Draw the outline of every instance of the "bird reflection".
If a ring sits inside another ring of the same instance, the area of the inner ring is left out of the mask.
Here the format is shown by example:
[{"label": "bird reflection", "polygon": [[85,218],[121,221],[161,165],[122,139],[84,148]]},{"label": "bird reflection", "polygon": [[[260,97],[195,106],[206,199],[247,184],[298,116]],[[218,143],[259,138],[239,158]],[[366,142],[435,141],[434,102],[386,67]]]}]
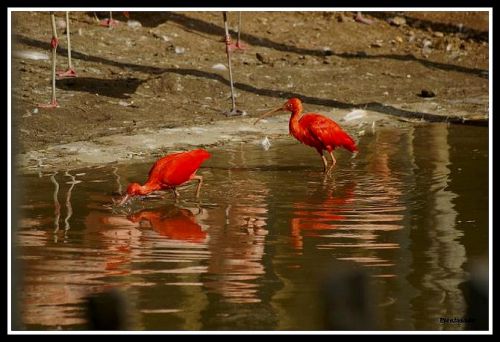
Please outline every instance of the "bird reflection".
[{"label": "bird reflection", "polygon": [[[336,228],[336,222],[344,220],[346,218],[342,213],[348,204],[353,202],[354,198],[354,191],[356,187],[356,182],[351,182],[341,187],[335,188],[330,185],[328,189],[320,189],[311,196],[302,201],[293,204],[293,214],[290,225],[291,229],[292,243],[294,248],[300,250],[304,247],[302,238],[304,235],[313,236],[318,235],[318,231],[327,230]],[[318,204],[318,198],[324,198]],[[325,197],[321,194],[326,193]]]},{"label": "bird reflection", "polygon": [[170,239],[201,243],[205,241],[207,237],[207,232],[203,230],[202,226],[196,222],[196,218],[191,210],[184,208],[180,208],[173,205],[168,205],[151,209],[145,209],[127,216],[131,222],[143,224],[146,221],[157,233]]}]

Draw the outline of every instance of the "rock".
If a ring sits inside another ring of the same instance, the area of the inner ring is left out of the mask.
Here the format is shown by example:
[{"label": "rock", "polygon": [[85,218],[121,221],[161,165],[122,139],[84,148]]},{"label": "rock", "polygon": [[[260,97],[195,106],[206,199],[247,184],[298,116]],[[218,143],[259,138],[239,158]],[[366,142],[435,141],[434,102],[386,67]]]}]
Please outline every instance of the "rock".
[{"label": "rock", "polygon": [[403,38],[399,36],[398,35],[395,39],[395,41],[399,42],[397,43],[402,43],[403,42]]},{"label": "rock", "polygon": [[175,47],[175,53],[177,54],[181,54],[185,53],[185,48],[181,47]]},{"label": "rock", "polygon": [[66,21],[63,19],[59,19],[61,18],[57,19],[56,20],[56,27],[59,29],[65,29],[66,27]]},{"label": "rock", "polygon": [[256,58],[263,64],[269,64],[270,62],[270,61],[269,57],[266,56],[260,53],[256,53]]},{"label": "rock", "polygon": [[223,64],[219,63],[212,65],[212,69],[216,70],[220,70],[223,71],[227,70],[227,67]]},{"label": "rock", "polygon": [[399,26],[406,25],[406,21],[405,18],[401,17],[395,17],[388,19],[388,23],[391,25],[399,27]]},{"label": "rock", "polygon": [[333,54],[333,53],[329,47],[324,47],[323,50],[325,56],[332,56]]},{"label": "rock", "polygon": [[142,25],[139,21],[135,20],[128,20],[127,22],[127,26],[134,29],[137,29],[142,27]]},{"label": "rock", "polygon": [[432,49],[428,47],[423,47],[422,50],[422,55],[427,56],[431,54],[432,53]]},{"label": "rock", "polygon": [[440,38],[444,37],[444,34],[441,32],[437,31],[433,33],[434,36]]},{"label": "rock", "polygon": [[431,98],[436,96],[436,94],[431,90],[426,89],[422,89],[419,95],[418,96],[425,98]]},{"label": "rock", "polygon": [[422,47],[425,48],[429,47],[429,49],[432,45],[432,41],[428,39],[424,39],[424,41],[422,43]]}]

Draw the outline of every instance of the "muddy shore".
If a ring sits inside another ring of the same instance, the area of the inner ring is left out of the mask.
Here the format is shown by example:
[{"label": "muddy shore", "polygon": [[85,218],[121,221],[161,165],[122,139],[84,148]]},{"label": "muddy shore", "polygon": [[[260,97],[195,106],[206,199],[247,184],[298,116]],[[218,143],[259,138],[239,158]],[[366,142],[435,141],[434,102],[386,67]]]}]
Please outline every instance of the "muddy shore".
[{"label": "muddy shore", "polygon": [[[251,123],[262,112],[283,103],[289,96],[302,98],[306,110],[323,113],[340,122],[355,137],[387,125],[403,125],[424,120],[487,125],[489,107],[488,12],[443,12],[365,13],[373,24],[367,25],[354,20],[355,12],[243,12],[242,37],[246,50],[232,54],[237,107],[246,111],[247,116],[228,118],[221,114],[231,108],[228,71],[223,68],[226,63],[221,12],[131,12],[129,21],[118,11],[115,18],[122,22],[112,30],[99,26],[91,12],[70,12],[73,63],[79,77],[57,81],[58,109],[37,109],[37,104],[50,101],[50,70],[49,45],[51,32],[48,12],[14,12],[12,19],[12,131],[14,136],[15,158],[22,173],[41,169],[73,168],[105,163],[134,161],[161,155],[172,150],[234,142],[258,143],[266,136],[271,138],[287,134],[287,115],[279,115],[255,126]],[[58,50],[58,70],[66,68],[67,60],[64,13],[57,12],[60,43]],[[343,122],[345,115],[355,109],[366,109],[366,116],[359,120]],[[237,12],[228,14],[233,39],[237,28]],[[34,52],[42,54],[42,59],[31,59],[18,52]]]}]

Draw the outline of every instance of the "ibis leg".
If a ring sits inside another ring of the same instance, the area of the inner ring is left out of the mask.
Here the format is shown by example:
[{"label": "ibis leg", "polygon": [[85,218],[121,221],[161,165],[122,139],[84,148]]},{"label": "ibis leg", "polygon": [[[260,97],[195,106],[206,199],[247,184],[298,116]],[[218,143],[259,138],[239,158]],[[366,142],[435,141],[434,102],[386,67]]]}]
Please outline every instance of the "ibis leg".
[{"label": "ibis leg", "polygon": [[229,34],[227,19],[227,12],[223,11],[223,16],[225,31],[225,37],[226,51],[228,62],[229,75],[230,81],[231,96],[232,102],[232,107],[231,111],[223,113],[227,116],[231,116],[244,115],[245,113],[241,111],[236,109],[233,81],[231,61],[230,47],[231,43],[231,38]]},{"label": "ibis leg", "polygon": [[237,41],[235,47],[236,49],[241,50],[239,51],[245,50],[246,47],[244,45],[241,41],[241,12],[239,12],[238,19],[238,28]]},{"label": "ibis leg", "polygon": [[56,98],[56,60],[58,41],[54,12],[51,12],[50,15],[51,18],[52,34],[51,44],[52,52],[52,98],[50,104],[39,104],[38,107],[43,108],[54,108],[59,107]]},{"label": "ibis leg", "polygon": [[197,180],[198,182],[198,184],[196,190],[196,196],[198,199],[200,192],[200,191],[203,181],[203,177],[201,176],[195,176],[191,179],[193,180]]},{"label": "ibis leg", "polygon": [[329,151],[329,153],[332,159],[332,164],[333,162],[332,166],[336,165],[336,160],[333,154],[333,151]]},{"label": "ibis leg", "polygon": [[71,49],[70,28],[70,24],[69,13],[70,12],[66,11],[66,32],[67,38],[68,60],[68,67],[67,71],[63,72],[58,72],[57,75],[60,78],[70,78],[75,77],[77,76],[75,70],[73,69],[71,55]]},{"label": "ibis leg", "polygon": [[180,195],[176,188],[174,188],[176,187],[172,188],[174,196],[174,198],[177,202],[177,200],[180,196]]},{"label": "ibis leg", "polygon": [[326,172],[327,170],[327,163],[328,165],[326,157],[322,154],[321,153],[321,157],[324,165],[324,170],[322,171]]}]

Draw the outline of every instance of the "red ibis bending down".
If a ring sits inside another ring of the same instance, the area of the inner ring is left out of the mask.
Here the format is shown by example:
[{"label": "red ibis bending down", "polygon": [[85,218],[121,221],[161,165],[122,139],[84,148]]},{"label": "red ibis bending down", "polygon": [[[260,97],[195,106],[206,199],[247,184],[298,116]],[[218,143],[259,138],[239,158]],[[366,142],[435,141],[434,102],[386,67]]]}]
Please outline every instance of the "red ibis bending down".
[{"label": "red ibis bending down", "polygon": [[342,147],[352,152],[358,151],[358,149],[354,140],[334,121],[322,115],[314,113],[308,113],[301,116],[303,108],[301,101],[297,98],[290,98],[284,105],[263,114],[255,121],[254,125],[264,117],[272,113],[280,111],[288,111],[292,112],[289,123],[289,133],[302,143],[315,148],[322,158],[325,172],[327,169],[327,159],[323,154],[323,150],[327,150],[332,159],[331,169],[336,163],[335,157],[333,155],[333,150],[338,147]]},{"label": "red ibis bending down", "polygon": [[195,180],[199,182],[196,191],[196,197],[199,197],[200,190],[204,177],[195,175],[197,171],[203,162],[211,157],[210,153],[202,149],[199,149],[190,151],[170,154],[160,159],[154,164],[149,173],[147,182],[143,185],[136,183],[128,184],[127,192],[118,205],[123,205],[133,196],[141,195],[143,196],[159,190],[172,190],[176,199],[179,196],[176,187],[190,181]]}]

